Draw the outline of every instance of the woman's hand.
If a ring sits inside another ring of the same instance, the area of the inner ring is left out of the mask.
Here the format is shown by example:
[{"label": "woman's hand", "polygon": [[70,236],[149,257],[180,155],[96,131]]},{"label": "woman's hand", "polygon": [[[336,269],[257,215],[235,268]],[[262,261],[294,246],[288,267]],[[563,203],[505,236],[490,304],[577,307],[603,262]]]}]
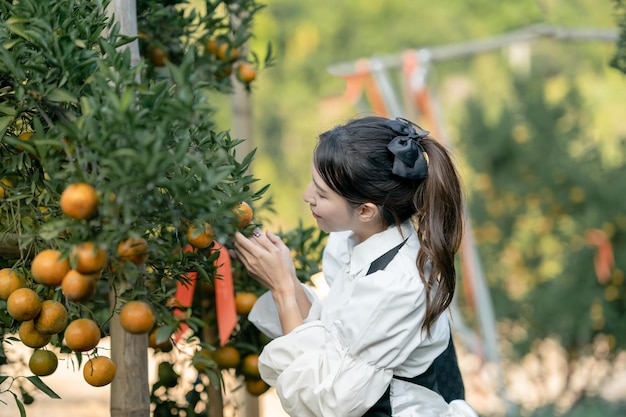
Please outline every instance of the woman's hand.
[{"label": "woman's hand", "polygon": [[235,244],[236,256],[243,264],[251,275],[258,281],[269,289],[272,293],[293,292],[294,288],[294,281],[296,278],[295,267],[293,263],[289,249],[280,238],[271,232],[263,233],[258,229],[255,229],[252,237],[247,238],[242,234],[237,232],[234,240]]},{"label": "woman's hand", "polygon": [[264,233],[255,228],[252,238],[247,238],[237,231],[234,240],[237,259],[242,262],[250,274],[259,282],[270,290],[277,308],[283,333],[286,334],[303,323],[303,318],[308,316],[311,304],[297,278],[294,265],[289,248],[285,245],[279,237],[270,232]]}]

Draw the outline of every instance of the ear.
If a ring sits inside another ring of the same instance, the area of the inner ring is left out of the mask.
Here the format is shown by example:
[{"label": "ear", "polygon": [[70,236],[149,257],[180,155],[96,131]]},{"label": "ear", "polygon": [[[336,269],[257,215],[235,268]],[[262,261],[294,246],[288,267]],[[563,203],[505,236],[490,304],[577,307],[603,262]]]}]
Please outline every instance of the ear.
[{"label": "ear", "polygon": [[358,209],[358,213],[360,221],[367,223],[376,220],[380,218],[380,214],[379,207],[372,203],[363,203]]}]

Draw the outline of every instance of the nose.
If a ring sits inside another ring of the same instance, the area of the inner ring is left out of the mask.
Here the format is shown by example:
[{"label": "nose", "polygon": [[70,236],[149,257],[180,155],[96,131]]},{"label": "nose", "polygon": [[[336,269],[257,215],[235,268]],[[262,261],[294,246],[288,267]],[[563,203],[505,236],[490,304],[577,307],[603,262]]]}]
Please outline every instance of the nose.
[{"label": "nose", "polygon": [[312,205],[316,205],[314,204],[313,191],[312,193],[313,184],[311,181],[307,186],[304,192],[303,196],[303,200],[307,203]]}]

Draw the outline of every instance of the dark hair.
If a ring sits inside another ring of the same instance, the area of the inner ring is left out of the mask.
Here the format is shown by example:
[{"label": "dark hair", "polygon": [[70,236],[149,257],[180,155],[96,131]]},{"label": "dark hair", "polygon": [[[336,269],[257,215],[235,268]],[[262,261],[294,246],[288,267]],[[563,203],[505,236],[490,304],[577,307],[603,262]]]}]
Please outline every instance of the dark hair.
[{"label": "dark hair", "polygon": [[[320,135],[314,154],[314,166],[325,183],[355,207],[368,202],[380,207],[384,226],[397,225],[411,218],[418,234],[420,245],[416,263],[426,290],[427,309],[423,329],[428,331],[436,319],[451,304],[456,284],[455,255],[460,246],[463,227],[463,193],[459,177],[449,152],[443,145],[429,136],[418,139],[428,158],[428,176],[424,179],[410,180],[391,173],[395,155],[386,146],[399,134],[389,127],[389,118],[370,116],[351,120]],[[425,269],[429,260],[432,267],[430,274],[426,279]]]}]

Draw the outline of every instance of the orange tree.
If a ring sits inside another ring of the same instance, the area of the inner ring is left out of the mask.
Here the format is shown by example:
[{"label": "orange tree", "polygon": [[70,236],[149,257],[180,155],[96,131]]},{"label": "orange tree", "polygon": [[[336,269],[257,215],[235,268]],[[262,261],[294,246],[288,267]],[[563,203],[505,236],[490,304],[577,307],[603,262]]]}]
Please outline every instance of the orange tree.
[{"label": "orange tree", "polygon": [[[116,365],[108,359],[110,352],[96,346],[101,337],[107,336],[124,306],[141,300],[143,308],[124,315],[121,324],[127,332],[147,338],[154,349],[172,349],[168,340],[184,323],[211,355],[193,361],[202,376],[198,383],[219,386],[220,368],[214,358],[216,339],[201,336],[217,320],[209,304],[196,302],[185,315],[175,315],[173,299],[179,283],[189,284],[188,272],[197,272],[198,288],[212,286],[216,273],[215,241],[228,248],[233,232],[255,226],[241,223],[240,202],[257,208],[256,219],[269,204],[261,200],[266,190],[248,171],[255,154],[236,155],[240,140],[218,129],[214,121],[215,109],[208,92],[232,92],[233,82],[245,82],[248,91],[254,76],[239,81],[228,75],[240,65],[260,67],[261,61],[255,53],[243,54],[253,18],[260,7],[252,0],[203,1],[203,10],[181,8],[180,1],[139,0],[137,6],[140,48],[143,58],[137,64],[125,46],[137,39],[123,34],[107,13],[108,1],[50,0],[0,1],[0,6],[0,206],[0,301],[2,390],[12,393],[23,416],[32,396],[32,385],[53,397],[58,395],[40,379],[55,371],[57,355],[84,366],[85,382],[99,387],[115,381]],[[301,227],[283,234],[294,253],[301,279],[306,282],[316,270],[322,236]],[[229,343],[247,355],[259,353],[263,340],[242,315]],[[34,350],[31,371],[5,354],[5,347],[22,343]],[[234,261],[235,291],[259,294],[261,290]],[[153,409],[197,409],[196,403],[207,398],[189,399],[193,406],[173,404],[165,395],[152,395]],[[251,357],[237,374],[254,377],[250,392],[262,393]],[[160,365],[157,386],[176,386],[167,365]],[[196,250],[186,251],[200,233],[210,228],[210,234]],[[272,59],[269,47],[262,63],[268,65]],[[41,305],[55,307],[44,315]]]}]

